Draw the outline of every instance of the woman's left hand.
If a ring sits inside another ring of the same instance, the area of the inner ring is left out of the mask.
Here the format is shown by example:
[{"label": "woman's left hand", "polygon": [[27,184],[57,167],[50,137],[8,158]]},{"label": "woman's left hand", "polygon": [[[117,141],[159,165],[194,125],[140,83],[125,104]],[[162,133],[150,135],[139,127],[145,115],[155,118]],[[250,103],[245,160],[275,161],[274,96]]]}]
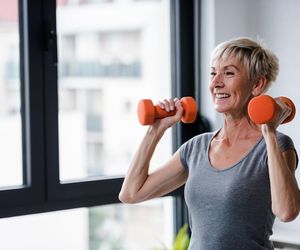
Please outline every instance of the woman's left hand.
[{"label": "woman's left hand", "polygon": [[292,112],[290,107],[279,97],[275,98],[274,98],[276,102],[276,111],[275,116],[271,121],[267,123],[262,125],[261,127],[263,135],[264,135],[269,132],[275,132],[277,128],[291,113]]}]

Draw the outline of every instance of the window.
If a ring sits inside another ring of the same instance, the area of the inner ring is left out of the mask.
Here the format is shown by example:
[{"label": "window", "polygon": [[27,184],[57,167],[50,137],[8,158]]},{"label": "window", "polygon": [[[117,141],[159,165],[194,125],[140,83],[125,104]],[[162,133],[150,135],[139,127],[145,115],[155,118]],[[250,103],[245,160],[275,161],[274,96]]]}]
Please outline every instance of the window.
[{"label": "window", "polygon": [[[126,215],[133,217],[128,211],[128,207],[141,216],[151,210],[161,221],[152,220],[153,224],[148,226],[162,231],[169,236],[157,240],[171,245],[173,226],[178,229],[184,221],[182,212],[176,209],[182,205],[182,190],[178,190],[165,197],[135,206],[127,206],[119,204],[118,195],[129,161],[146,128],[138,124],[136,113],[136,107],[138,99],[147,98],[156,100],[170,96],[193,95],[194,83],[187,76],[193,75],[193,57],[186,55],[183,47],[193,48],[192,38],[186,39],[189,35],[182,27],[192,25],[192,3],[180,3],[167,0],[155,1],[95,1],[91,4],[80,1],[58,1],[46,0],[41,2],[19,1],[19,7],[11,1],[2,1],[3,7],[0,12],[6,15],[13,5],[17,19],[11,23],[0,21],[1,49],[5,55],[0,60],[0,99],[3,104],[0,109],[0,128],[5,125],[2,119],[16,118],[14,124],[9,125],[9,130],[1,130],[2,139],[9,138],[8,143],[1,141],[2,152],[13,152],[7,165],[1,164],[2,175],[9,174],[10,168],[18,169],[11,180],[5,179],[0,185],[0,217],[24,216],[1,220],[3,228],[7,228],[5,222],[17,225],[22,221],[55,220],[53,215],[65,213],[52,211],[71,209],[64,214],[70,214],[74,211],[83,211],[84,219],[77,224],[91,226],[92,218],[102,213],[98,211],[116,210],[111,216],[125,223],[127,219]],[[192,136],[179,125],[165,137],[160,146],[159,153],[153,163],[164,161],[184,138],[181,134]],[[184,37],[190,46],[176,45],[175,41]],[[173,204],[176,200],[175,219],[173,223]],[[0,161],[7,161],[6,156],[0,155]],[[139,228],[139,221],[129,226]],[[187,6],[180,16],[177,11]],[[181,64],[178,58],[182,58],[187,63]],[[162,221],[167,223],[165,228],[160,225]],[[85,238],[79,245],[88,243]],[[183,88],[182,82],[189,82]],[[78,17],[85,22],[78,22]],[[9,231],[10,237],[15,233]],[[112,223],[111,219],[104,223]]]},{"label": "window", "polygon": [[[84,6],[80,5],[70,7],[69,3],[57,6],[57,25],[59,45],[58,50],[59,57],[58,68],[59,73],[58,83],[59,101],[59,138],[60,180],[64,181],[92,176],[111,176],[122,175],[126,173],[129,161],[145,130],[138,123],[136,115],[136,108],[139,98],[152,98],[156,99],[171,96],[170,63],[170,42],[169,1],[161,1],[157,3],[150,2],[144,5],[139,5],[134,2],[124,3],[121,7],[116,3],[112,3],[104,8],[102,4],[94,4],[92,9],[89,5]],[[172,149],[171,138],[169,134],[160,149],[161,153],[159,157],[160,161],[170,156]],[[69,21],[75,16],[87,21],[81,24],[76,23],[76,29],[74,29],[74,23]],[[69,98],[74,94],[76,98]]]},{"label": "window", "polygon": [[[136,114],[136,106],[140,98],[148,98],[151,90],[151,98],[163,98],[163,96],[171,96],[170,67],[170,45],[169,1],[162,1],[158,3],[141,6],[129,2],[117,8],[117,3],[112,3],[104,9],[102,4],[94,4],[92,9],[89,5],[78,5],[70,7],[69,3],[57,7],[57,19],[58,43],[58,53],[59,57],[58,66],[59,76],[58,80],[59,106],[59,178],[61,184],[67,184],[71,181],[82,181],[91,178],[109,178],[125,174],[135,150],[145,130],[138,122]],[[169,220],[172,215],[172,198],[166,202],[158,201],[130,207],[119,205],[109,206],[109,208],[91,208],[88,214],[90,225],[90,249],[106,248],[111,249],[150,249],[161,243],[171,245],[171,238],[160,238],[166,233],[172,236],[172,227]],[[171,155],[172,149],[170,132],[161,143],[157,158],[160,162],[164,161]],[[86,22],[80,27],[69,21],[75,14],[78,19],[93,20]],[[164,230],[151,238],[151,233],[160,229]],[[154,217],[161,218],[158,222]],[[99,229],[104,232],[98,234]],[[112,23],[113,27],[107,29]],[[112,215],[111,219],[105,218]]]},{"label": "window", "polygon": [[18,250],[21,249],[40,250],[61,249],[84,250],[114,249],[123,250],[143,249],[147,250],[156,249],[160,249],[164,246],[171,248],[173,237],[173,225],[172,202],[172,198],[162,198],[153,200],[136,205],[126,205],[120,204],[95,207],[89,209],[85,208],[81,208],[40,214],[1,219],[0,222],[1,244],[2,249]]}]

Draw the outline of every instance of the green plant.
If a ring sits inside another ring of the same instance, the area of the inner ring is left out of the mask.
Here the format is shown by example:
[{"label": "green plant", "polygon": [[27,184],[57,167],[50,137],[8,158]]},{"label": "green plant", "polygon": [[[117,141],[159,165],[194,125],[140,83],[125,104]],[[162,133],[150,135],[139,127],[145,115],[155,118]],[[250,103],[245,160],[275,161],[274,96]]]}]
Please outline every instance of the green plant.
[{"label": "green plant", "polygon": [[175,239],[173,243],[173,248],[171,249],[167,248],[162,242],[160,247],[153,248],[155,249],[152,250],[187,250],[189,246],[190,241],[190,237],[188,231],[188,225],[186,224],[184,224],[177,234]]},{"label": "green plant", "polygon": [[188,233],[188,225],[186,224],[184,224],[182,228],[179,231],[175,239],[173,246],[173,250],[187,250],[190,242],[190,237]]}]

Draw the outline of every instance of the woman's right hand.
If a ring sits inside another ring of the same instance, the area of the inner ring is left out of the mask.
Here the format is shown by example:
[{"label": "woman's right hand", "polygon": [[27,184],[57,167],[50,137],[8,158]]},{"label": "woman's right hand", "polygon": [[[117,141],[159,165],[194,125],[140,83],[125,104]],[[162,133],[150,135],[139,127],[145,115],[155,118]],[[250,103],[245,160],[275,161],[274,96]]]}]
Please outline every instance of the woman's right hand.
[{"label": "woman's right hand", "polygon": [[157,119],[153,125],[151,126],[156,126],[161,127],[161,126],[166,129],[172,126],[176,123],[180,121],[182,117],[183,113],[183,107],[182,107],[180,99],[176,98],[172,99],[168,99],[170,100],[165,99],[162,101],[158,101],[158,106],[167,112],[169,112],[175,110],[177,110],[176,111],[175,115],[166,117],[161,119]]}]

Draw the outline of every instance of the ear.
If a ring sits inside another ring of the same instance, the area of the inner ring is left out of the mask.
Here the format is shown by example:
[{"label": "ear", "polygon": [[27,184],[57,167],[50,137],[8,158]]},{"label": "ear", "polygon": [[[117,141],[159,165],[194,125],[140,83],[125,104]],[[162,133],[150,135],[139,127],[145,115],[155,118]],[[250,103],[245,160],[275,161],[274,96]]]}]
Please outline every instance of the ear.
[{"label": "ear", "polygon": [[252,95],[255,96],[261,95],[265,91],[267,83],[267,80],[265,76],[261,76],[256,83],[254,83],[252,90]]}]

